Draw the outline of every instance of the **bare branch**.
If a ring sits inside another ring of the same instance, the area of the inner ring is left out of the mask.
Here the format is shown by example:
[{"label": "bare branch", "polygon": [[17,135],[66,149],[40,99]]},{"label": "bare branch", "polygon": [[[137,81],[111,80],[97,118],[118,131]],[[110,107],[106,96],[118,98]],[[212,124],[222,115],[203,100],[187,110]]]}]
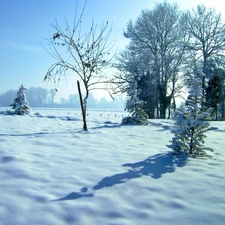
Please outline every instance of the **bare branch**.
[{"label": "bare branch", "polygon": [[[73,71],[81,80],[85,89],[85,99],[88,99],[89,91],[98,88],[107,90],[109,88],[109,84],[113,81],[107,77],[109,76],[104,75],[106,69],[109,67],[114,56],[111,52],[115,41],[109,41],[112,29],[109,25],[108,21],[98,28],[93,21],[89,30],[84,32],[82,29],[82,19],[87,0],[86,0],[83,7],[82,11],[78,17],[77,4],[76,5],[74,20],[71,28],[65,17],[65,28],[61,28],[56,20],[52,26],[53,32],[47,40],[49,43],[49,48],[44,47],[56,62],[50,66],[43,80],[53,80],[55,84],[60,81],[61,76],[67,76],[69,71]],[[84,112],[86,112],[86,105],[84,108]]]}]

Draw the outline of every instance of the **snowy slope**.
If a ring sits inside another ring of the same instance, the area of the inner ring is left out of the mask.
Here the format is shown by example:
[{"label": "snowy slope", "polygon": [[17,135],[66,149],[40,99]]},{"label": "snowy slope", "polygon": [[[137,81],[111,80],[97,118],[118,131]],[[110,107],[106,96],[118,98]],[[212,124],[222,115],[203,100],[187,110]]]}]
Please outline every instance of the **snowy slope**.
[{"label": "snowy slope", "polygon": [[191,225],[195,224],[214,225],[223,225],[225,220],[225,156],[224,143],[225,122],[211,122],[211,129],[207,134],[206,145],[213,148],[215,152],[209,153],[212,158],[200,159],[188,159],[172,156],[170,149],[166,147],[172,137],[171,130],[174,123],[170,120],[150,120],[150,126],[120,126],[121,119],[127,113],[116,111],[90,111],[88,117],[89,132],[83,132],[80,112],[65,110],[44,110],[36,109],[28,116],[16,116],[0,114],[0,224],[7,225],[37,225],[41,224],[50,225],[79,224],[90,225],[128,225],[132,224],[147,225],[151,224],[156,225]]}]

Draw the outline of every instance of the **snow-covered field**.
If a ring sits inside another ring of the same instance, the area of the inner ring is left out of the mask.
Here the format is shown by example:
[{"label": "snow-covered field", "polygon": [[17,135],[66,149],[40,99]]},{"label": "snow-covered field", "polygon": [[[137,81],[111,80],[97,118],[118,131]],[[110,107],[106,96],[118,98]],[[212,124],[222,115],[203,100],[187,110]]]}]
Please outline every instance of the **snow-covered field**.
[{"label": "snow-covered field", "polygon": [[120,126],[122,115],[126,116],[125,112],[90,111],[88,117],[88,132],[83,132],[80,111],[56,109],[52,110],[36,109],[28,116],[16,116],[0,114],[0,225],[62,225],[66,224],[87,225],[193,225],[225,225],[225,122],[210,122],[211,130],[207,133],[206,146],[214,148],[209,158],[187,159],[171,155],[170,149],[166,147],[172,137],[171,130],[174,122],[170,120],[150,120],[150,126]]}]

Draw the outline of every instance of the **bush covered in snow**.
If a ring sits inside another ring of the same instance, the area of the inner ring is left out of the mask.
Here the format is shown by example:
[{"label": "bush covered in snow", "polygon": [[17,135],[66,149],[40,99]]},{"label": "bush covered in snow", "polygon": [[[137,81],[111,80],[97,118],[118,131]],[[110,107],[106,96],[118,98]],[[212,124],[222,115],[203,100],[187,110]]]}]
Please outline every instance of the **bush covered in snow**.
[{"label": "bush covered in snow", "polygon": [[148,120],[148,117],[142,108],[139,108],[131,114],[131,116],[126,117],[122,119],[122,125],[147,125],[148,123],[147,118]]},{"label": "bush covered in snow", "polygon": [[147,125],[148,123],[147,118],[148,120],[148,116],[146,113],[143,108],[143,106],[145,103],[145,102],[139,99],[137,95],[137,89],[135,88],[131,88],[131,95],[128,99],[127,101],[125,110],[127,110],[130,114],[131,112],[131,116],[126,117],[122,119],[122,125]]},{"label": "bush covered in snow", "polygon": [[26,96],[24,92],[26,90],[27,90],[22,84],[18,91],[15,99],[14,100],[13,104],[11,104],[12,108],[13,109],[15,110],[15,114],[20,115],[28,114],[30,111],[29,103],[28,102],[26,98]]},{"label": "bush covered in snow", "polygon": [[186,107],[184,111],[179,111],[175,112],[174,116],[175,124],[176,128],[171,132],[175,135],[172,139],[172,144],[166,146],[173,150],[177,154],[184,153],[189,156],[193,156],[195,157],[200,156],[204,156],[206,150],[212,150],[204,146],[204,138],[206,137],[205,133],[208,131],[209,123],[207,120],[210,118],[211,109],[204,110],[203,106],[205,101],[204,97],[202,93],[202,76],[205,75],[201,72],[196,72],[195,77],[192,83],[192,86],[185,104]]}]

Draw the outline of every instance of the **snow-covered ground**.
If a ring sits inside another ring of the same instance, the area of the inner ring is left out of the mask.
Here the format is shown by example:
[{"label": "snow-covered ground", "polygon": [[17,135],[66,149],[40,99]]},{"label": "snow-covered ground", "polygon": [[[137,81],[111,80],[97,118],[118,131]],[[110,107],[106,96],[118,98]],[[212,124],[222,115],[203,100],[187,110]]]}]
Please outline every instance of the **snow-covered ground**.
[{"label": "snow-covered ground", "polygon": [[207,133],[206,146],[214,148],[214,152],[209,152],[211,157],[207,158],[189,159],[173,156],[170,149],[166,147],[172,137],[171,130],[174,122],[170,120],[150,120],[150,126],[120,126],[122,116],[126,116],[126,112],[112,111],[90,111],[88,117],[88,132],[83,132],[80,111],[56,109],[52,110],[36,109],[28,116],[20,116],[4,115],[4,109],[0,109],[0,160],[0,225],[62,225],[66,224],[87,225],[180,225],[225,225],[225,122],[210,122],[211,130]]}]

